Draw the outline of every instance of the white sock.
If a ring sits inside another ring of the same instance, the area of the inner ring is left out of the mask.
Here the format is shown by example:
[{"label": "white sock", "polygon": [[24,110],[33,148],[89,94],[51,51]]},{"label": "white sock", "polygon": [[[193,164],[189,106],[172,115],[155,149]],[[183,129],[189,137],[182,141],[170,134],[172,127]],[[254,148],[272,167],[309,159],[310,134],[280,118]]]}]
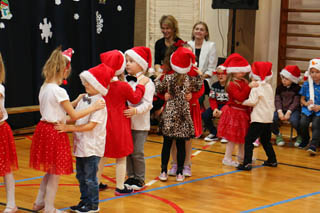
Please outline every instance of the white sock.
[{"label": "white sock", "polygon": [[54,210],[54,204],[56,193],[57,192],[60,175],[58,175],[50,174],[48,179],[46,191],[45,200],[45,212],[50,212]]},{"label": "white sock", "polygon": [[232,161],[232,154],[234,150],[235,143],[234,143],[230,141],[226,144],[226,149],[224,157],[225,161],[226,160]]},{"label": "white sock", "polygon": [[4,180],[6,192],[7,203],[6,207],[10,208],[14,208],[16,206],[15,201],[15,182],[12,171],[11,173],[9,173],[4,176]]},{"label": "white sock", "polygon": [[35,203],[37,205],[44,205],[44,199],[46,194],[46,190],[49,177],[49,174],[46,174],[43,178],[41,182],[37,197]]},{"label": "white sock", "polygon": [[124,184],[126,172],[126,157],[122,157],[124,158],[117,158],[116,161],[116,187],[119,189],[124,189]]}]

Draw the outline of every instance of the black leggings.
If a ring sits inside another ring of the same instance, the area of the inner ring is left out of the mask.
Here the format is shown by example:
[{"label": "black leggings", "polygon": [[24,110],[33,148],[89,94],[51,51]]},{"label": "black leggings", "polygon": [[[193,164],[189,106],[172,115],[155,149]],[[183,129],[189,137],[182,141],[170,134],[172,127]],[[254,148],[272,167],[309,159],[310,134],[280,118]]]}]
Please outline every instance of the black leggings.
[{"label": "black leggings", "polygon": [[[170,152],[173,140],[173,138],[166,136],[164,136],[164,140],[161,155],[161,172],[166,172],[167,174],[167,168],[170,156]],[[176,140],[177,154],[177,162],[178,166],[176,175],[177,174],[182,174],[183,172],[184,163],[185,159],[185,139],[174,139]]]}]

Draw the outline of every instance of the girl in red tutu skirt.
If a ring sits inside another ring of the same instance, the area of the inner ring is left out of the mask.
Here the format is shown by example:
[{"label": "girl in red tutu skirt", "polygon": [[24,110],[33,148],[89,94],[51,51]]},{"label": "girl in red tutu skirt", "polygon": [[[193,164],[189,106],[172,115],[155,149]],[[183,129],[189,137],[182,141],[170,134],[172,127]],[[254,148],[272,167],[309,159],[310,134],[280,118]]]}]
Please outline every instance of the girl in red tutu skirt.
[{"label": "girl in red tutu skirt", "polygon": [[234,53],[228,57],[224,64],[227,70],[228,75],[227,79],[226,88],[229,98],[229,100],[225,106],[221,109],[222,113],[218,125],[218,137],[227,139],[228,141],[224,158],[222,162],[225,165],[237,167],[240,164],[236,161],[232,161],[232,154],[234,150],[235,145],[238,144],[238,159],[243,161],[244,152],[244,148],[245,138],[249,126],[250,116],[250,108],[246,106],[241,105],[242,102],[248,98],[251,89],[248,85],[248,81],[244,78],[246,74],[252,70],[249,64],[240,54]]},{"label": "girl in red tutu skirt", "polygon": [[5,96],[5,89],[3,85],[2,85],[5,80],[5,72],[2,57],[0,52],[0,176],[3,176],[6,190],[7,202],[6,209],[2,212],[7,213],[13,213],[18,211],[17,207],[15,203],[15,183],[12,171],[17,170],[18,168],[18,163],[16,151],[15,144],[11,128],[6,121],[8,119],[8,115],[4,106]]},{"label": "girl in red tutu skirt", "polygon": [[42,71],[45,81],[41,87],[39,97],[41,119],[37,126],[32,139],[32,143],[30,153],[30,167],[42,171],[46,172],[41,183],[36,200],[33,206],[33,210],[38,211],[43,209],[48,213],[56,213],[61,211],[54,208],[54,202],[60,175],[71,174],[73,171],[71,151],[69,139],[67,133],[60,133],[54,129],[54,124],[63,123],[67,120],[66,112],[70,117],[70,119],[74,121],[106,106],[103,101],[97,101],[85,110],[75,111],[74,108],[83,95],[80,95],[75,101],[70,102],[66,90],[60,87],[62,83],[67,84],[65,79],[69,76],[71,69],[71,58],[73,51],[71,48],[63,52],[58,48],[54,50],[44,66]]}]

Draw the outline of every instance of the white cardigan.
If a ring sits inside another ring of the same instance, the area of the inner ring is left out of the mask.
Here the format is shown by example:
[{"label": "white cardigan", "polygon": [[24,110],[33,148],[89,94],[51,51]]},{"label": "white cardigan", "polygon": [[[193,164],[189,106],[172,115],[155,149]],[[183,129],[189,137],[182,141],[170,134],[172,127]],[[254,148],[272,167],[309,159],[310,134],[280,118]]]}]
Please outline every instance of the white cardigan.
[{"label": "white cardigan", "polygon": [[[215,71],[217,64],[217,59],[216,46],[214,42],[204,40],[202,45],[199,60],[199,64],[198,66],[201,71],[205,74],[207,74],[212,77],[208,80],[209,86],[210,84],[210,87],[213,82],[213,77],[212,79],[213,73],[213,71]],[[195,52],[195,41],[193,40],[189,41],[188,40],[188,44],[192,47],[194,54]]]}]

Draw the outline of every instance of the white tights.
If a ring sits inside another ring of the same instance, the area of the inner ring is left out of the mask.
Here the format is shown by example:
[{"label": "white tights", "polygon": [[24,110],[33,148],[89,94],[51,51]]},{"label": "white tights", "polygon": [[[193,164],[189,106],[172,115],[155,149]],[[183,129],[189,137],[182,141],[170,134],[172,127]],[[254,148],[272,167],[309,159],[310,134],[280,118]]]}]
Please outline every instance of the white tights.
[{"label": "white tights", "polygon": [[126,157],[122,157],[124,158],[117,158],[116,161],[116,187],[119,189],[124,189],[124,184],[126,173]]},{"label": "white tights", "polygon": [[12,171],[11,173],[9,173],[4,176],[4,180],[6,192],[7,203],[6,208],[8,208],[12,209],[16,206],[15,201],[15,182]]},{"label": "white tights", "polygon": [[[233,142],[229,141],[226,145],[226,149],[224,159],[229,160],[227,161],[232,161],[232,154],[234,150],[234,148],[236,144]],[[238,144],[238,158],[243,159],[244,157],[244,144]]]}]

